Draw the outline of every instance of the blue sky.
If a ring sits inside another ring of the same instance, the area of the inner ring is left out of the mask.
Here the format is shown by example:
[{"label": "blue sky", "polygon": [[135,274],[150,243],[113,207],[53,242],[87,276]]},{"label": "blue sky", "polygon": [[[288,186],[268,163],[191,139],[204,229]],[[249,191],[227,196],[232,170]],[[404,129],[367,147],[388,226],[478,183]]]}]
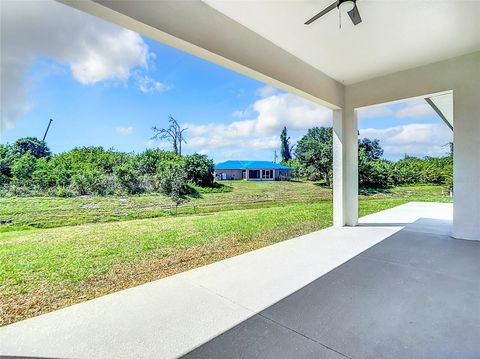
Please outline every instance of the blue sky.
[{"label": "blue sky", "polygon": [[[205,153],[217,161],[229,159],[273,159],[273,150],[279,147],[278,137],[281,127],[287,126],[294,141],[301,137],[310,126],[331,126],[331,111],[306,100],[273,88],[257,81],[77,11],[52,1],[41,7],[35,2],[7,3],[3,12],[2,59],[2,73],[8,73],[2,85],[2,111],[1,143],[14,142],[18,137],[31,136],[42,137],[49,118],[55,119],[46,140],[54,152],[66,151],[76,146],[105,146],[128,152],[139,152],[151,147],[168,148],[167,144],[151,141],[151,126],[166,126],[169,113],[188,128],[185,151]],[[361,110],[359,125],[361,135],[380,139],[385,151],[385,157],[395,160],[401,158],[406,153],[419,156],[444,154],[447,150],[444,146],[451,138],[451,132],[425,102],[416,100],[403,103]],[[70,32],[70,43],[52,34]],[[54,18],[63,20],[51,25]],[[34,20],[28,17],[28,12],[34,15]]]}]

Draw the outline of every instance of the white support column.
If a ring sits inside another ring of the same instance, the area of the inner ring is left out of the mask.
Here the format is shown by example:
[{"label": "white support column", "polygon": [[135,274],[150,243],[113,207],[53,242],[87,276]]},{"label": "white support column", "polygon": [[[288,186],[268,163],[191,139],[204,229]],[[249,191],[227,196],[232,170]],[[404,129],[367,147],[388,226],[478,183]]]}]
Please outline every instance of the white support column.
[{"label": "white support column", "polygon": [[358,131],[356,111],[352,110],[333,110],[333,208],[334,226],[354,226],[358,224]]},{"label": "white support column", "polygon": [[470,87],[464,87],[453,90],[454,102],[454,195],[453,236],[460,239],[480,240],[480,101],[480,91],[477,83]]}]

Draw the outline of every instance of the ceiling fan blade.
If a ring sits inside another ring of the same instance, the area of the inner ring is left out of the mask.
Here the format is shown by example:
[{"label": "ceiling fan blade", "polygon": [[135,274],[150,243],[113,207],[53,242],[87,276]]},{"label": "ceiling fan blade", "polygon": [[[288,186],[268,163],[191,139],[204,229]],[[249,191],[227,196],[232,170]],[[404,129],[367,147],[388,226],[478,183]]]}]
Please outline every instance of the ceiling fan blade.
[{"label": "ceiling fan blade", "polygon": [[337,7],[337,1],[335,1],[335,2],[323,10],[307,21],[306,20],[305,25],[311,24],[313,22],[319,18],[332,10]]},{"label": "ceiling fan blade", "polygon": [[356,4],[352,10],[348,12],[348,14],[350,17],[354,25],[357,25],[362,22],[359,11]]}]

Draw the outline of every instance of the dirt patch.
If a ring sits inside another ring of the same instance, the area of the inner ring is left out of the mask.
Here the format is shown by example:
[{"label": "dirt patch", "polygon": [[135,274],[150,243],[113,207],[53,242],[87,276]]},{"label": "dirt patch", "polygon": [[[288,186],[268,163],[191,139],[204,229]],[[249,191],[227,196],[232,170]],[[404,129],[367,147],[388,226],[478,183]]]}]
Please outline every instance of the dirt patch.
[{"label": "dirt patch", "polygon": [[119,265],[103,275],[91,277],[75,285],[60,285],[44,286],[32,292],[8,296],[0,294],[0,326],[5,325],[32,317],[88,300],[175,274],[260,248],[266,246],[270,242],[262,241],[241,242],[233,239],[213,242],[200,246],[196,246],[177,250],[167,257],[158,257],[153,259]]}]

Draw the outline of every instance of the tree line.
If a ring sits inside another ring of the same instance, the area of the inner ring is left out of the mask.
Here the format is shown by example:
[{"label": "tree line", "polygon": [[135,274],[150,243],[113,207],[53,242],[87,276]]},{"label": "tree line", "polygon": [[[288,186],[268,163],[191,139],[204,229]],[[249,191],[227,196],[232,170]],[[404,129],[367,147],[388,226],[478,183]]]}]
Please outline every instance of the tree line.
[{"label": "tree line", "polygon": [[[442,157],[429,157],[419,158],[405,155],[404,159],[394,162],[383,158],[384,152],[378,139],[362,138],[358,144],[359,149],[358,170],[360,188],[388,188],[394,186],[421,184],[436,184],[451,189],[453,185],[453,147],[451,143],[449,153]],[[317,181],[324,180],[326,186],[330,186],[333,173],[333,129],[329,127],[312,127],[293,147],[285,126],[280,135],[280,151],[282,158],[282,163],[292,167],[294,176]]]},{"label": "tree line", "polygon": [[148,149],[140,153],[127,153],[100,147],[80,147],[58,154],[52,154],[46,142],[31,137],[19,139],[11,145],[0,145],[0,194],[31,195],[39,194],[61,196],[133,194],[159,192],[178,197],[191,191],[193,186],[208,187],[214,184],[214,165],[212,160],[203,155],[197,154],[182,156],[174,152],[157,149]]},{"label": "tree line", "polygon": [[[184,195],[195,190],[194,186],[205,187],[214,187],[214,162],[205,155],[196,154],[181,156],[181,144],[185,142],[183,134],[186,129],[180,127],[173,118],[170,118],[169,127],[165,129],[153,128],[157,138],[170,140],[174,151],[165,151],[158,149],[149,149],[139,153],[127,153],[100,147],[80,147],[58,154],[52,154],[46,142],[33,137],[19,139],[12,144],[0,145],[0,195],[34,195],[38,194],[60,196],[97,195],[116,195],[150,193],[164,193],[170,196],[175,203],[180,203]],[[383,158],[383,152],[379,140],[364,139],[359,140],[359,184],[361,188],[387,188],[392,186],[418,184],[438,184],[452,189],[453,162],[452,153],[440,158],[432,157],[419,158],[408,156],[396,163]],[[313,127],[294,146],[285,127],[280,134],[282,163],[291,167],[294,177],[317,181],[324,181],[327,186],[331,185],[333,166],[333,138],[332,127]]]}]

